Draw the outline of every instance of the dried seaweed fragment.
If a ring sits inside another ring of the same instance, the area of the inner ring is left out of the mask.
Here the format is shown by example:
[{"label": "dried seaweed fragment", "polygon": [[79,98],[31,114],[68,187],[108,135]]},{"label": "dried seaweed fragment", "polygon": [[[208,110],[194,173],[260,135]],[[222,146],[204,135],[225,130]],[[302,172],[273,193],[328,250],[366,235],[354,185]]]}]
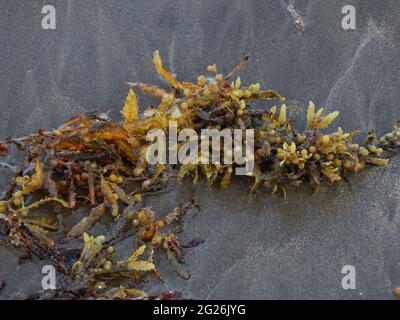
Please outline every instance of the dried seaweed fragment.
[{"label": "dried seaweed fragment", "polygon": [[103,247],[102,246],[105,240],[104,236],[93,237],[86,233],[83,234],[84,243],[84,247],[81,253],[81,255],[78,261],[73,264],[72,269],[72,274],[78,275],[83,273],[90,265],[96,257],[101,251]]},{"label": "dried seaweed fragment", "polygon": [[301,31],[304,32],[305,30],[305,25],[302,17],[299,15],[294,6],[291,2],[287,8],[287,10],[290,14],[294,22],[295,27]]},{"label": "dried seaweed fragment", "polygon": [[[323,116],[323,107],[317,110],[311,101],[305,116],[307,124],[305,128],[298,128],[293,113],[300,111],[299,107],[282,104],[285,98],[273,90],[262,88],[258,82],[246,86],[239,77],[231,79],[249,60],[248,55],[227,75],[220,74],[216,63],[207,67],[208,76],[200,75],[195,83],[179,81],[166,69],[157,50],[152,57],[156,73],[167,82],[169,88],[137,82],[128,84],[130,88],[122,112],[123,118],[119,122],[102,113],[90,112],[69,119],[55,130],[47,132],[39,129],[37,133],[16,139],[9,137],[0,143],[0,155],[6,155],[11,144],[24,154],[24,159],[18,168],[5,196],[0,202],[0,224],[7,242],[23,250],[28,257],[50,258],[66,276],[64,287],[57,293],[56,297],[123,299],[169,299],[177,296],[174,291],[148,298],[141,285],[147,274],[160,279],[153,257],[161,251],[173,262],[184,263],[185,248],[192,247],[202,242],[194,240],[187,245],[181,245],[177,236],[182,217],[193,204],[192,200],[184,201],[161,217],[150,208],[141,208],[140,201],[148,194],[158,192],[164,188],[168,179],[191,177],[195,183],[204,176],[209,186],[219,183],[223,187],[229,187],[239,163],[224,163],[221,156],[233,152],[220,143],[221,161],[210,163],[199,162],[176,165],[161,164],[151,165],[146,161],[146,153],[149,143],[145,137],[151,129],[160,129],[168,135],[168,127],[171,121],[175,121],[178,134],[187,129],[199,134],[202,129],[233,130],[254,130],[254,155],[247,155],[254,160],[254,170],[247,175],[254,181],[251,193],[266,187],[273,194],[287,195],[289,186],[298,186],[307,182],[316,188],[325,181],[336,182],[371,165],[388,166],[389,155],[395,153],[400,145],[400,128],[398,122],[392,131],[379,138],[373,129],[368,133],[362,146],[353,142],[353,136],[362,132],[356,131],[345,132],[340,128],[328,130],[339,114],[335,111]],[[111,223],[110,236],[92,236],[87,233],[105,213],[108,208],[115,219]],[[83,236],[84,246],[72,265],[71,250],[60,249],[60,243],[51,235],[60,232],[63,243]],[[65,210],[70,212],[88,205],[92,210],[70,230],[63,225]],[[128,237],[133,239],[132,255],[118,262],[113,245]],[[159,106],[150,106],[140,115],[135,89],[159,99]],[[52,217],[42,216],[40,210],[30,211],[50,202],[61,204],[55,208],[61,225]],[[275,107],[255,110],[251,104],[255,101],[274,100]],[[68,290],[69,284],[80,289]],[[184,278],[188,278],[184,271],[179,271]],[[184,148],[182,143],[176,149]]]},{"label": "dried seaweed fragment", "polygon": [[26,182],[22,179],[17,180],[18,183],[22,186],[21,193],[23,195],[27,195],[41,188],[43,184],[44,180],[44,172],[41,160],[39,157],[35,159],[35,172],[30,179]]},{"label": "dried seaweed fragment", "polygon": [[105,205],[109,208],[110,208],[111,212],[114,217],[118,216],[119,210],[119,208],[117,200],[117,196],[116,196],[108,182],[105,180],[103,176],[101,176],[101,190],[104,196],[105,201]]},{"label": "dried seaweed fragment", "polygon": [[156,70],[161,77],[165,79],[167,83],[171,85],[173,87],[178,89],[182,89],[182,86],[166,68],[164,67],[158,51],[156,50],[153,55],[153,63]]},{"label": "dried seaweed fragment", "polygon": [[89,230],[100,218],[105,212],[106,210],[105,205],[102,203],[92,209],[87,217],[84,217],[80,222],[73,226],[66,236],[64,240],[64,242],[66,242],[74,239],[79,237]]}]

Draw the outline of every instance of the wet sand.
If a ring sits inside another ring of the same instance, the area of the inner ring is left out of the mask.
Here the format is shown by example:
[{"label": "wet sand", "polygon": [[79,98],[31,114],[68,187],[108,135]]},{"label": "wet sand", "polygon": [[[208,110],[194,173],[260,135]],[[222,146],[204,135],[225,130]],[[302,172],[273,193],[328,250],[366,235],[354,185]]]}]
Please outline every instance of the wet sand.
[{"label": "wet sand", "polygon": [[[400,19],[400,3],[394,1],[352,0],[357,12],[356,30],[343,30],[341,26],[341,9],[348,1],[293,1],[305,24],[305,32],[297,30],[287,9],[288,1],[192,1],[53,1],[57,12],[57,30],[41,30],[41,9],[45,1],[15,1],[3,0],[0,9],[0,80],[1,137],[31,133],[39,128],[52,129],[69,117],[94,108],[117,118],[127,92],[126,81],[163,84],[152,69],[151,54],[157,48],[165,62],[179,79],[194,80],[203,67],[216,62],[222,72],[227,72],[248,52],[252,58],[241,74],[242,83],[255,82],[277,91],[304,108],[310,100],[330,111],[340,110],[340,117],[333,125],[341,124],[344,130],[377,128],[379,134],[386,132],[400,115]],[[185,183],[173,186],[170,192],[147,200],[157,209],[165,213],[189,193],[194,196],[201,208],[199,213],[188,213],[181,236],[186,242],[196,238],[204,240],[203,244],[188,253],[185,268],[192,276],[187,281],[177,275],[175,266],[165,261],[159,265],[166,282],[155,284],[149,291],[179,290],[186,298],[323,299],[392,299],[392,289],[400,286],[400,158],[394,158],[388,168],[372,168],[313,195],[308,187],[289,190],[288,198],[271,197],[267,193],[250,196],[248,192],[251,185],[246,179],[236,179],[228,190]],[[41,287],[41,268],[45,261],[34,261],[17,267],[17,252],[0,244],[0,279],[8,284],[0,292],[0,298],[12,298],[23,292],[33,292]],[[342,266],[355,265],[357,273],[356,290],[342,290]],[[0,167],[0,186],[3,191],[9,177],[8,170]],[[142,107],[155,101],[143,96],[139,96]],[[11,157],[2,161],[14,163]]]}]

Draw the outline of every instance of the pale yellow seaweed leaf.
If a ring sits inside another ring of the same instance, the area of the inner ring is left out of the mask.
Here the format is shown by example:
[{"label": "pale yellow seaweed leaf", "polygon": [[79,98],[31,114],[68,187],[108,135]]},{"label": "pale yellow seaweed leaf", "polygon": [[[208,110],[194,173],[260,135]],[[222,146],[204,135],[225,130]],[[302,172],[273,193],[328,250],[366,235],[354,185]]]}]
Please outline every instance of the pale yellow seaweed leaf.
[{"label": "pale yellow seaweed leaf", "polygon": [[132,253],[132,254],[127,260],[128,264],[130,262],[136,261],[138,258],[139,257],[145,252],[146,247],[147,246],[143,245],[142,246],[137,249],[137,250]]},{"label": "pale yellow seaweed leaf", "polygon": [[330,113],[322,119],[321,120],[318,126],[320,128],[325,128],[329,126],[331,122],[333,122],[335,119],[339,114],[339,112],[337,111]]},{"label": "pale yellow seaweed leaf", "polygon": [[286,115],[287,111],[286,113],[286,106],[285,104],[281,106],[280,112],[278,120],[279,124],[283,124],[286,123],[287,118]]},{"label": "pale yellow seaweed leaf", "polygon": [[127,97],[125,101],[125,104],[123,108],[123,112],[124,122],[130,122],[138,119],[139,108],[136,96],[133,90],[129,88],[129,92]]},{"label": "pale yellow seaweed leaf", "polygon": [[133,261],[129,263],[128,262],[128,267],[130,270],[139,271],[148,271],[155,270],[155,265],[151,262],[139,260],[135,261]]},{"label": "pale yellow seaweed leaf", "polygon": [[319,118],[321,116],[324,109],[325,108],[321,108],[316,112],[315,117],[315,118]]},{"label": "pale yellow seaweed leaf", "polygon": [[236,80],[234,85],[235,89],[240,89],[241,83],[241,79],[239,76]]},{"label": "pale yellow seaweed leaf", "polygon": [[307,118],[307,126],[310,127],[315,117],[315,106],[313,102],[311,100],[310,102],[307,111],[306,120]]},{"label": "pale yellow seaweed leaf", "polygon": [[146,297],[148,296],[147,293],[142,290],[131,288],[126,288],[125,291],[128,295],[132,296],[141,297]]}]

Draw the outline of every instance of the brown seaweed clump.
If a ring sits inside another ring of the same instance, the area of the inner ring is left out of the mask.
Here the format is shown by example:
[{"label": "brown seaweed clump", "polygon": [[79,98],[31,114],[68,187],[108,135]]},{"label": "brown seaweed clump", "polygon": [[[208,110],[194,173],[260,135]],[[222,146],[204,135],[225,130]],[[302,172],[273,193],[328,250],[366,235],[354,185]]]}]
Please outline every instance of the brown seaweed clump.
[{"label": "brown seaweed clump", "polygon": [[[306,181],[316,188],[324,181],[337,182],[347,175],[358,172],[370,165],[384,166],[389,163],[384,155],[400,146],[400,128],[398,123],[392,131],[378,139],[373,129],[367,134],[363,147],[353,142],[353,138],[359,131],[344,132],[340,127],[332,131],[326,130],[337,117],[339,112],[324,113],[323,108],[316,109],[311,101],[306,112],[306,127],[298,129],[290,112],[298,112],[299,107],[282,104],[285,98],[272,90],[263,90],[259,83],[243,86],[239,77],[231,79],[248,61],[248,55],[227,75],[219,73],[215,64],[207,67],[208,77],[200,75],[195,83],[178,81],[164,66],[157,50],[152,57],[156,72],[169,84],[169,89],[142,83],[127,83],[130,87],[122,112],[124,118],[119,122],[97,113],[87,113],[71,118],[54,131],[43,131],[20,138],[8,138],[0,143],[0,155],[6,157],[11,144],[23,152],[24,158],[0,204],[0,221],[2,233],[7,242],[25,251],[31,257],[50,258],[65,275],[62,288],[55,295],[73,298],[143,298],[147,296],[140,288],[144,275],[151,274],[161,280],[153,259],[154,253],[164,251],[169,259],[180,263],[184,261],[183,249],[197,245],[196,241],[183,247],[177,239],[174,225],[193,204],[191,200],[184,201],[173,211],[160,218],[152,210],[141,205],[143,197],[164,187],[169,178],[191,176],[195,181],[203,175],[211,187],[217,180],[223,188],[229,186],[237,163],[226,164],[222,162],[210,164],[194,163],[179,165],[149,165],[146,160],[146,151],[149,145],[146,136],[151,129],[160,129],[166,132],[170,121],[177,122],[177,132],[189,128],[199,132],[203,129],[254,130],[255,147],[253,172],[249,174],[254,180],[252,193],[266,186],[273,193],[279,192],[286,196],[288,185],[299,185]],[[54,217],[41,215],[37,208],[49,203],[65,208],[60,212],[72,211],[88,205],[92,209],[80,222],[65,232]],[[110,236],[93,236],[86,233],[106,214],[110,214],[116,226]],[[134,238],[131,255],[121,260],[116,259],[113,244],[124,238],[124,233]],[[140,115],[135,89],[160,100],[158,107],[149,107]],[[84,248],[74,256],[60,245],[83,236]],[[252,107],[252,101],[275,100],[276,106],[259,111]],[[164,293],[157,298],[171,298],[175,293]],[[227,152],[221,142],[221,157]]]}]

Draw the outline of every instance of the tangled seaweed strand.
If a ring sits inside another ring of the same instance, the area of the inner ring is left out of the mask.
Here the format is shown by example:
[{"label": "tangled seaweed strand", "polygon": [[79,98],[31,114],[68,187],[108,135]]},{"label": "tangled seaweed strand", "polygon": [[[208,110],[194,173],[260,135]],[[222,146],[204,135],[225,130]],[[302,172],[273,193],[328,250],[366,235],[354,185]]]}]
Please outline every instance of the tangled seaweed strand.
[{"label": "tangled seaweed strand", "polygon": [[[10,144],[16,145],[24,154],[24,159],[0,204],[0,221],[2,233],[10,243],[31,255],[52,259],[65,276],[63,288],[51,297],[141,299],[149,297],[139,287],[147,273],[161,279],[152,257],[159,250],[164,251],[170,260],[184,263],[184,254],[172,226],[193,204],[191,199],[179,204],[176,209],[159,219],[151,209],[141,207],[140,203],[146,194],[162,189],[175,172],[179,180],[189,175],[196,181],[203,174],[211,186],[218,180],[222,187],[228,187],[237,164],[217,164],[149,165],[146,160],[146,151],[149,145],[145,135],[152,129],[167,130],[170,121],[176,121],[178,132],[189,127],[199,133],[201,129],[254,129],[255,137],[254,171],[250,174],[254,180],[252,193],[266,186],[274,193],[279,192],[286,196],[288,186],[308,182],[316,188],[325,180],[335,183],[347,174],[356,173],[370,165],[386,166],[388,162],[384,154],[400,146],[400,122],[395,126],[393,131],[378,139],[373,131],[368,133],[364,146],[354,143],[352,138],[360,131],[344,132],[341,128],[329,133],[323,131],[337,118],[338,111],[323,115],[323,107],[317,110],[311,101],[306,112],[307,127],[299,131],[288,111],[299,108],[282,104],[285,98],[272,90],[263,90],[258,83],[243,87],[240,78],[230,79],[247,63],[248,55],[226,76],[218,73],[216,64],[206,67],[210,77],[199,75],[197,83],[179,82],[164,66],[157,50],[152,57],[156,72],[170,85],[170,91],[153,84],[128,83],[130,89],[123,108],[123,121],[117,122],[97,113],[86,113],[72,118],[53,131],[42,131],[18,139],[8,138],[0,144],[0,155],[7,156]],[[64,235],[62,241],[55,241],[53,235],[61,230],[54,217],[38,216],[36,208],[49,203],[54,203],[70,211],[89,205],[91,212]],[[102,235],[95,237],[86,233],[108,212],[115,219],[116,231],[108,240]],[[120,241],[123,233],[134,228],[132,255],[121,261],[117,260],[112,244]],[[157,108],[149,107],[140,116],[135,89],[161,100]],[[279,105],[257,113],[250,105],[255,100],[275,100]],[[59,245],[83,236],[84,246],[79,253],[63,248]],[[156,297],[160,299],[174,298],[175,293],[169,292]],[[221,144],[221,157],[227,152]],[[185,247],[196,246],[196,241]]]}]

